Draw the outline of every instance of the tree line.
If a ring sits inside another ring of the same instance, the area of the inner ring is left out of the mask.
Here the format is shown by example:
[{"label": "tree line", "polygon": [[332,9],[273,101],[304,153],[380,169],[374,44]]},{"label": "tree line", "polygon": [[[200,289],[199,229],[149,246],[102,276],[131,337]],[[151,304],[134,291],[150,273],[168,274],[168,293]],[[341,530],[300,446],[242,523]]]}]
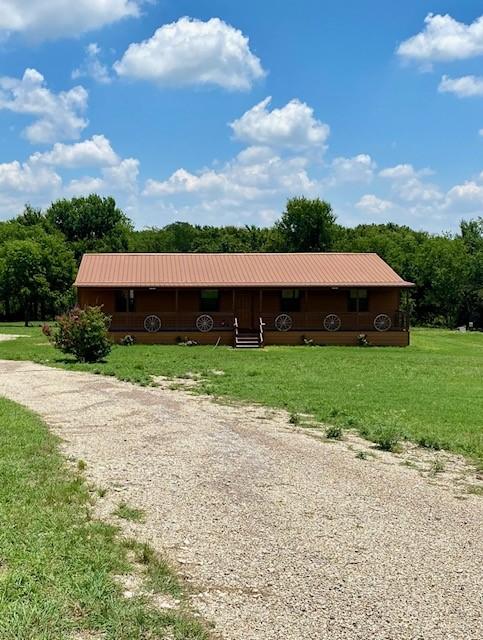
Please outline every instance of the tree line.
[{"label": "tree line", "polygon": [[289,199],[279,219],[271,227],[194,225],[186,222],[175,222],[162,227],[136,230],[130,220],[117,206],[113,198],[91,195],[87,197],[58,200],[43,211],[27,205],[21,214],[0,224],[0,315],[1,319],[49,319],[69,308],[76,302],[72,285],[81,258],[84,252],[304,252],[312,251],[376,252],[405,279],[415,283],[415,287],[411,292],[411,314],[413,323],[434,326],[454,326],[471,322],[480,328],[483,324],[483,218],[462,220],[458,232],[451,234],[432,234],[396,224],[363,224],[352,228],[340,225],[329,203],[318,199],[295,198]]}]

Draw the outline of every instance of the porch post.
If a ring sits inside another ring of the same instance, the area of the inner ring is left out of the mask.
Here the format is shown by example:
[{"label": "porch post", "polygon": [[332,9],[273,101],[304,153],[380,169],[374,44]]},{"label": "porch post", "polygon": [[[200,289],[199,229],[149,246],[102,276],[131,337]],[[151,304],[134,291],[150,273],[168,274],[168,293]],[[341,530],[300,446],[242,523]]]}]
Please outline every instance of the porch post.
[{"label": "porch post", "polygon": [[175,290],[175,311],[177,315],[179,308],[179,290],[177,287]]},{"label": "porch post", "polygon": [[263,318],[263,290],[261,287],[259,290],[259,318]]},{"label": "porch post", "polygon": [[308,289],[306,286],[304,293],[304,329],[307,330],[307,318],[308,300],[309,296],[308,295]]},{"label": "porch post", "polygon": [[[356,307],[356,328],[358,332],[359,330],[359,303],[360,305],[359,298],[359,293],[357,294]],[[369,291],[368,289],[367,294],[369,297]],[[350,288],[348,291],[350,292]],[[347,294],[350,295],[350,293]]]},{"label": "porch post", "polygon": [[410,323],[410,293],[409,289],[405,289],[404,291],[405,301],[405,314],[403,320],[405,330],[408,331],[410,330],[409,321]]}]

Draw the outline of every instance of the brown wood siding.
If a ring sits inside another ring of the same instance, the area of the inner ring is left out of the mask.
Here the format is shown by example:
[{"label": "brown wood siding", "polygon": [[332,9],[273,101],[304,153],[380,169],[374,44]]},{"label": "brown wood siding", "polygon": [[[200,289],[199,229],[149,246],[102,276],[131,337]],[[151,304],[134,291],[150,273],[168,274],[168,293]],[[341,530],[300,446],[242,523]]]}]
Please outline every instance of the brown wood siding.
[{"label": "brown wood siding", "polygon": [[136,312],[152,312],[157,310],[170,311],[175,311],[176,297],[176,293],[173,289],[147,290],[139,289],[141,290],[135,290],[135,308]]},{"label": "brown wood siding", "polygon": [[[200,289],[186,289],[158,288],[152,291],[148,289],[135,289],[135,298],[136,312],[176,311],[176,296],[178,299],[178,312],[196,312],[200,310]],[[307,290],[301,289],[300,308],[301,312],[324,312],[343,313],[348,311],[348,289],[340,289],[336,290],[311,288]],[[258,316],[261,312],[271,314],[279,313],[281,309],[281,295],[282,289],[262,289],[262,309],[260,309],[260,289],[236,289],[235,294],[235,308],[237,295],[251,295],[254,316]],[[376,288],[369,290],[369,312],[374,313],[396,312],[400,306],[400,291],[393,288]],[[115,311],[115,289],[89,288],[78,288],[78,302],[80,306],[95,305],[104,305],[106,312],[111,313]],[[220,289],[220,304],[219,311],[226,312],[232,312],[234,298],[232,289]]]},{"label": "brown wood siding", "polygon": [[77,290],[77,298],[79,306],[83,307],[88,306],[102,306],[105,313],[112,314],[115,310],[115,289],[82,288]]}]

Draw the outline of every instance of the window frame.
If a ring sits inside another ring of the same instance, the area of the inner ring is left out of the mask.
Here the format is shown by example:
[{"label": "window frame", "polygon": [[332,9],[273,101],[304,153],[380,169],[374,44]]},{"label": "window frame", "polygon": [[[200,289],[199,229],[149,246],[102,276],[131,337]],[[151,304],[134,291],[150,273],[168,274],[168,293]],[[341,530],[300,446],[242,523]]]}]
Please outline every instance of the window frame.
[{"label": "window frame", "polygon": [[114,305],[115,313],[130,313],[135,312],[135,289],[126,289],[120,288],[115,290],[115,294]]},{"label": "window frame", "polygon": [[[352,288],[348,290],[347,308],[349,312],[364,313],[369,311],[369,292],[368,288]],[[355,291],[356,295],[352,295]],[[364,303],[361,306],[361,301]],[[362,292],[365,295],[361,295]]]},{"label": "window frame", "polygon": [[[199,310],[202,312],[218,312],[220,307],[220,290],[216,288],[208,288],[200,290],[199,301]],[[214,292],[216,295],[212,297],[203,297],[203,294],[209,293]]]},{"label": "window frame", "polygon": [[286,289],[282,289],[280,295],[280,310],[283,312],[300,312],[301,308],[301,290],[298,288],[288,288]]}]

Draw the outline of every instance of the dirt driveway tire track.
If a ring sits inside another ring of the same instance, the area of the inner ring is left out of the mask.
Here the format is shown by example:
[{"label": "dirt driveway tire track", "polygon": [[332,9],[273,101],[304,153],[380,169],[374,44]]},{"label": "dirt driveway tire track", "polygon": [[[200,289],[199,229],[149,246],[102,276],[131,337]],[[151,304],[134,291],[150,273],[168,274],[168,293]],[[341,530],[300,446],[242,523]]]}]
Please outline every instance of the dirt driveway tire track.
[{"label": "dirt driveway tire track", "polygon": [[377,460],[360,460],[345,446],[323,442],[287,424],[281,416],[268,417],[265,409],[223,406],[212,401],[165,389],[143,388],[101,376],[60,370],[26,362],[0,361],[0,394],[35,410],[63,440],[64,453],[86,461],[88,478],[109,491],[99,504],[99,514],[108,518],[121,500],[146,511],[146,523],[124,523],[126,531],[148,541],[174,561],[193,586],[193,606],[215,624],[215,631],[226,640],[476,640],[482,637],[483,499],[473,496],[459,500],[448,490],[432,484],[411,469]]}]

